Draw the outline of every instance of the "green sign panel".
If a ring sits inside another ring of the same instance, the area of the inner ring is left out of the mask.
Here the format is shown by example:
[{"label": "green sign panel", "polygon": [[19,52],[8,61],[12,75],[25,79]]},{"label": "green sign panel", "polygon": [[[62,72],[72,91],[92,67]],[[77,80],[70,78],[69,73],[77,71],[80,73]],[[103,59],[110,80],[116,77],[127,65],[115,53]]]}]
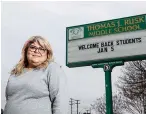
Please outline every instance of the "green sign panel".
[{"label": "green sign panel", "polygon": [[[89,38],[97,36],[107,35],[112,34],[125,32],[129,32],[133,31],[142,30],[146,29],[146,14],[144,14],[142,15],[133,16],[129,17],[123,18],[111,20],[99,22],[88,24],[76,26],[68,27],[67,28],[69,31],[69,35],[72,36],[70,35],[74,36],[72,38],[69,38],[69,40],[81,38]],[[73,38],[75,36],[77,38]],[[81,33],[83,34],[80,34]]]},{"label": "green sign panel", "polygon": [[104,21],[92,23],[82,25],[72,26],[66,28],[66,62],[67,66],[72,67],[87,66],[99,63],[114,61],[125,61],[142,60],[146,58],[146,14],[141,14],[143,15],[139,15],[128,17]]}]

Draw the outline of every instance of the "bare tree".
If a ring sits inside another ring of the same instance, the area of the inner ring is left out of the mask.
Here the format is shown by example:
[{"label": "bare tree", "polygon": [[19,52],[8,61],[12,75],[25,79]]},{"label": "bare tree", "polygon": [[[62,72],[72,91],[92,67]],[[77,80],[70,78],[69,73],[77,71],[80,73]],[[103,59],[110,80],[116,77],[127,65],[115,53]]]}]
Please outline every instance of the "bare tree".
[{"label": "bare tree", "polygon": [[[116,84],[119,90],[119,94],[113,96],[113,113],[116,114],[125,114],[125,112],[128,112],[132,114],[146,114],[146,60],[141,61],[127,62],[122,71],[123,71],[123,75],[119,77],[118,83]],[[106,113],[106,109],[105,96],[104,97],[98,98],[92,105],[92,109],[96,111],[97,113],[98,114],[104,114]]]},{"label": "bare tree", "polygon": [[146,114],[146,60],[141,61],[127,62],[122,71],[124,75],[120,76],[118,81],[117,86],[122,93],[123,94],[123,98],[129,107],[129,112],[130,112],[134,114],[136,110],[136,114]]},{"label": "bare tree", "polygon": [[[124,111],[126,108],[127,110],[127,104],[126,106],[125,102],[123,102],[121,94],[116,94],[118,95],[114,95],[113,98],[113,114],[125,114]],[[96,110],[94,111],[98,114],[106,114],[106,109],[105,96],[97,99],[96,100],[94,103],[94,104],[91,105],[93,110]]]},{"label": "bare tree", "polygon": [[91,105],[92,109],[96,111],[94,112],[101,114],[105,114],[106,112],[106,108],[105,99],[106,98],[102,97],[95,100],[97,101],[93,102],[95,103]]}]

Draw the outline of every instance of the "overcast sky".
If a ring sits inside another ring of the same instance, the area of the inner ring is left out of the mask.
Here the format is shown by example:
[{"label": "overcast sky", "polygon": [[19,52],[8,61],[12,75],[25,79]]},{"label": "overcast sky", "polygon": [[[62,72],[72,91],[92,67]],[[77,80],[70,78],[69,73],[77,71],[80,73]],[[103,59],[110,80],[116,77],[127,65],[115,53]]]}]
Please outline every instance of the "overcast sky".
[{"label": "overcast sky", "polygon": [[[94,69],[91,67],[87,67],[69,68],[65,66],[66,55],[66,27],[71,26],[84,24],[113,19],[130,16],[142,14],[146,14],[146,2],[98,2],[100,1],[94,2],[53,2],[2,2],[2,8],[1,12],[2,17],[1,34],[2,32],[1,57],[1,69],[2,73],[1,90],[2,109],[5,105],[5,89],[6,85],[9,75],[9,73],[14,66],[19,60],[21,55],[21,50],[25,41],[32,35],[40,35],[46,37],[52,46],[54,53],[55,61],[62,65],[68,79],[69,97],[80,101],[79,110],[90,107],[90,106],[97,98],[102,96],[105,92],[105,81],[104,73],[102,69]],[[120,72],[121,67],[115,67],[112,73],[113,92],[117,92],[114,84],[117,79],[117,77],[121,75],[121,70]],[[76,110],[75,105],[73,110]]]}]

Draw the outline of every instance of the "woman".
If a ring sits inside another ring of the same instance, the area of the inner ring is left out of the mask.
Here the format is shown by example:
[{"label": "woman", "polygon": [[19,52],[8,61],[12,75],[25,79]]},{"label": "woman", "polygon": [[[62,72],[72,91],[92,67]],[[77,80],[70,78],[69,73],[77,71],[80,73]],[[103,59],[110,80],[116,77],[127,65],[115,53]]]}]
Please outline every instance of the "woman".
[{"label": "woman", "polygon": [[11,76],[9,78],[6,89],[6,101],[7,99],[6,105],[4,110],[4,114],[67,114],[68,106],[68,101],[66,85],[66,80],[65,75],[63,71],[59,65],[57,63],[53,62],[53,53],[50,44],[45,39],[40,36],[33,36],[26,42],[22,50],[22,57],[18,63],[15,67],[11,72]]}]

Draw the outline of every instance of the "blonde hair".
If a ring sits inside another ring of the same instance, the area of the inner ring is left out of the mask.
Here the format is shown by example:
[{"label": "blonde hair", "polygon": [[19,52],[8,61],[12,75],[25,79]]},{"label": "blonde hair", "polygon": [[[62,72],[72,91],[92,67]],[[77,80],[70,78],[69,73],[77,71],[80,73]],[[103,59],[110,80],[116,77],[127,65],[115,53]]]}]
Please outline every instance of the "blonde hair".
[{"label": "blonde hair", "polygon": [[40,36],[33,36],[29,38],[24,45],[22,49],[22,56],[20,60],[16,65],[12,71],[11,70],[11,75],[16,74],[14,75],[18,75],[22,74],[22,73],[25,67],[26,69],[28,65],[27,55],[27,51],[30,45],[35,42],[38,42],[39,44],[40,45],[46,49],[47,49],[47,60],[40,65],[36,67],[39,68],[45,68],[47,67],[49,62],[54,61],[53,56],[53,52],[51,46],[47,40]]}]

